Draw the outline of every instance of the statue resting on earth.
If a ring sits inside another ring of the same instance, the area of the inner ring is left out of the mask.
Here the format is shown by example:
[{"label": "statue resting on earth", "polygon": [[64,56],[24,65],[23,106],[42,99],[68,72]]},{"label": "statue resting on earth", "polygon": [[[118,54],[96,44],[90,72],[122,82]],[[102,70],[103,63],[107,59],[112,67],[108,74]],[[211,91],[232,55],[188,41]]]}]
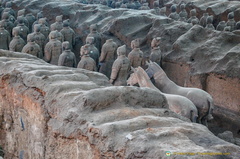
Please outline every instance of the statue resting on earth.
[{"label": "statue resting on earth", "polygon": [[207,126],[207,121],[212,120],[213,118],[212,114],[214,107],[213,100],[210,94],[202,90],[197,88],[193,88],[183,87],[177,85],[172,81],[168,78],[166,74],[160,66],[153,62],[148,63],[148,68],[146,71],[150,78],[154,78],[155,84],[156,87],[160,90],[165,93],[178,95],[183,96],[191,100],[198,109],[198,123],[201,123]]}]

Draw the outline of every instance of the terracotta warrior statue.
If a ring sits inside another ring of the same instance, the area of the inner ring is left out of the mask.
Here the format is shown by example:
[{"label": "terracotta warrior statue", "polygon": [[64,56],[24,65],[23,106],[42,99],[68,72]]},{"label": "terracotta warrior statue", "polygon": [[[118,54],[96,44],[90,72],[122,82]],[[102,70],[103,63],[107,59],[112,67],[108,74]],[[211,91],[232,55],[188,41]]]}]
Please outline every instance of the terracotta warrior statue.
[{"label": "terracotta warrior statue", "polygon": [[117,49],[117,53],[118,57],[114,62],[112,68],[112,70],[110,78],[110,83],[116,86],[126,86],[127,84],[127,82],[126,82],[130,72],[131,67],[129,59],[126,56],[126,45],[123,45]]},{"label": "terracotta warrior statue", "polygon": [[58,30],[60,32],[63,28],[63,20],[62,19],[63,15],[59,15],[61,16],[56,16],[55,23],[51,24],[50,28],[52,29],[50,30]]},{"label": "terracotta warrior statue", "polygon": [[114,39],[108,39],[102,47],[100,58],[99,60],[100,64],[100,68],[99,72],[104,74],[105,75],[106,75],[109,79],[111,74],[111,70],[114,60],[116,59],[116,55],[117,45],[113,40]]},{"label": "terracotta warrior statue", "polygon": [[29,34],[27,37],[27,39],[28,43],[23,47],[22,52],[30,54],[39,58],[43,58],[42,51],[40,47],[36,42],[35,44],[34,38],[33,36]]},{"label": "terracotta warrior statue", "polygon": [[166,16],[166,7],[162,7],[161,9],[160,7],[160,15],[162,16]]},{"label": "terracotta warrior statue", "polygon": [[158,1],[154,1],[153,4],[153,8],[155,12],[156,15],[160,15],[160,13],[159,2]]},{"label": "terracotta warrior statue", "polygon": [[192,9],[190,12],[190,17],[187,22],[190,23],[192,23],[192,19],[193,21],[194,19],[198,22],[196,23],[199,23],[199,20],[196,16],[196,9]]},{"label": "terracotta warrior statue", "polygon": [[188,17],[188,14],[185,8],[185,4],[181,4],[180,7],[180,11],[179,13],[180,19],[178,20],[183,21],[187,21]]},{"label": "terracotta warrior statue", "polygon": [[64,40],[64,41],[68,41],[70,45],[71,50],[73,50],[73,46],[75,45],[75,34],[74,30],[70,27],[70,23],[69,20],[64,20],[63,23],[63,28],[60,32],[62,33]]},{"label": "terracotta warrior statue", "polygon": [[16,25],[15,24],[16,18],[12,15],[10,10],[12,10],[10,8],[6,8],[4,11],[3,13],[2,11],[2,15],[4,12],[9,13],[9,17],[8,20],[12,22],[14,25],[15,27]]},{"label": "terracotta warrior statue", "polygon": [[19,34],[21,37],[25,42],[26,44],[27,40],[27,36],[29,33],[29,29],[24,23],[24,18],[21,16],[20,15],[17,19],[18,23],[16,27],[18,27],[20,32],[19,33]]},{"label": "terracotta warrior statue", "polygon": [[16,13],[12,8],[12,1],[10,1],[6,3],[5,8],[3,11],[4,13],[5,11],[10,9],[10,14],[14,17],[16,17]]},{"label": "terracotta warrior statue", "polygon": [[[37,17],[36,21],[32,24],[32,30],[34,30],[34,26],[35,24],[39,24],[39,19],[44,18],[43,13],[42,15],[42,11],[41,10],[38,14],[37,12],[37,16],[36,19]],[[48,26],[49,26],[48,22],[46,21],[45,20],[45,25]]]},{"label": "terracotta warrior statue", "polygon": [[207,23],[206,27],[204,27],[211,30],[215,30],[215,28],[212,23],[213,23],[213,16],[208,16],[206,21]]},{"label": "terracotta warrior statue", "polygon": [[8,50],[9,48],[9,44],[11,40],[11,38],[9,32],[4,28],[4,24],[1,20],[0,23],[0,49]]},{"label": "terracotta warrior statue", "polygon": [[90,57],[89,52],[90,54],[88,47],[89,49],[89,44],[85,44],[87,45],[82,46],[80,51],[81,57],[81,59],[79,63],[78,64],[77,68],[80,68],[92,71],[97,71],[96,64],[94,60]]},{"label": "terracotta warrior statue", "polygon": [[[57,34],[57,39],[61,42],[65,41],[64,40],[64,38],[61,32],[58,31],[55,27],[56,26],[52,26],[51,28],[51,32],[50,33],[53,31],[55,31]],[[46,40],[49,41],[49,39]]]},{"label": "terracotta warrior statue", "polygon": [[90,24],[90,32],[87,37],[94,37],[95,41],[95,45],[98,50],[100,51],[102,46],[102,43],[101,36],[97,31],[97,25],[96,24],[92,24],[91,26]]},{"label": "terracotta warrior statue", "polygon": [[160,67],[161,65],[161,55],[162,57],[160,47],[161,38],[159,37],[157,37],[153,39],[151,43],[151,46],[152,50],[150,55],[150,59],[152,62],[156,62]]},{"label": "terracotta warrior statue", "polygon": [[40,25],[40,32],[45,36],[46,40],[50,32],[50,30],[48,26],[46,26],[46,18],[40,18],[38,22]]},{"label": "terracotta warrior statue", "polygon": [[33,30],[32,26],[35,21],[36,21],[36,17],[31,13],[27,13],[29,14],[26,14],[25,18],[26,18],[29,24],[29,27],[28,27],[31,34],[33,31]]},{"label": "terracotta warrior statue", "polygon": [[58,40],[57,39],[57,34],[54,30],[53,33],[52,31],[50,35],[49,33],[49,37],[50,41],[46,44],[44,51],[45,51],[44,53],[44,57],[45,61],[54,65],[57,65],[58,64],[58,60],[60,55],[62,52],[62,43]]},{"label": "terracotta warrior statue", "polygon": [[87,37],[86,40],[86,44],[89,44],[90,58],[91,56],[92,60],[93,58],[96,64],[97,69],[99,65],[99,51],[94,45],[94,41],[95,43],[94,38],[95,37]]},{"label": "terracotta warrior statue", "polygon": [[10,33],[12,33],[12,29],[14,28],[14,24],[10,21],[9,20],[9,13],[8,12],[4,12],[2,15],[2,21],[4,25],[6,30]]},{"label": "terracotta warrior statue", "polygon": [[209,15],[207,14],[209,13],[204,13],[200,20],[200,24],[201,26],[206,27],[207,23],[207,19]]},{"label": "terracotta warrior statue", "polygon": [[10,51],[21,52],[26,43],[25,42],[19,35],[19,28],[14,28],[12,32],[13,36],[14,36],[12,40],[9,45],[9,49]]},{"label": "terracotta warrior statue", "polygon": [[140,44],[139,39],[136,39],[132,41],[131,44],[132,51],[129,53],[128,57],[130,61],[131,66],[134,68],[139,67],[137,66],[142,66],[143,58],[143,53],[140,49],[139,46],[140,48]]},{"label": "terracotta warrior statue", "polygon": [[44,35],[40,32],[41,26],[40,24],[35,24],[34,27],[34,32],[29,35],[33,36],[35,42],[40,46],[42,54],[44,53],[44,48],[46,39]]},{"label": "terracotta warrior statue", "polygon": [[179,20],[180,16],[179,15],[176,11],[177,7],[176,9],[176,5],[172,5],[170,9],[171,10],[171,14],[167,17],[171,18],[175,20]]},{"label": "terracotta warrior statue", "polygon": [[236,30],[240,30],[240,22],[239,20],[236,24]]},{"label": "terracotta warrior statue", "polygon": [[234,19],[234,13],[232,12],[231,11],[228,15],[228,20],[226,25],[229,26],[230,26],[230,31],[236,30],[235,29],[236,23]]},{"label": "terracotta warrior statue", "polygon": [[[17,18],[18,20],[18,17],[22,17],[20,18],[22,19],[25,26],[29,28],[29,23],[25,16],[25,9],[21,9],[23,10],[19,10],[17,14]],[[19,21],[17,20],[15,22],[15,27],[17,25]]]},{"label": "terracotta warrior statue", "polygon": [[225,32],[230,32],[231,31],[231,27],[230,26],[226,26],[224,29]]},{"label": "terracotta warrior statue", "polygon": [[221,31],[223,31],[226,26],[226,22],[224,21],[220,21],[218,25],[217,26],[216,30]]},{"label": "terracotta warrior statue", "polygon": [[67,41],[66,41],[62,43],[62,49],[63,51],[59,58],[58,63],[59,66],[61,66],[74,67],[75,68],[77,64],[76,63],[76,59],[75,54],[71,51],[69,42]]}]

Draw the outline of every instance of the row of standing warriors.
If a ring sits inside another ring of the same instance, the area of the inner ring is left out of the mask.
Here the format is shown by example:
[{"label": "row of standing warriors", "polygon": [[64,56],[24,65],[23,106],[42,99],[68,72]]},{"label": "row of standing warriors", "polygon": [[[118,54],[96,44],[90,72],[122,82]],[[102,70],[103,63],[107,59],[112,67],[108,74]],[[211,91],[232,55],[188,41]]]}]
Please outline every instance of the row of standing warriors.
[{"label": "row of standing warriors", "polygon": [[[17,11],[17,17],[15,21],[15,11],[11,7],[10,2],[5,3],[6,8],[1,11],[2,19],[0,22],[0,49],[10,50],[11,51],[28,53],[42,59],[51,64],[63,66],[81,68],[93,71],[98,71],[104,74],[109,78],[111,83],[115,85],[126,85],[126,80],[129,75],[131,66],[135,68],[143,65],[143,53],[139,47],[139,40],[137,39],[131,42],[132,51],[127,55],[127,50],[125,45],[118,47],[116,43],[111,39],[108,39],[102,46],[101,36],[97,31],[97,25],[90,25],[90,32],[86,39],[86,44],[80,48],[80,61],[77,65],[75,55],[72,51],[75,44],[75,33],[69,24],[69,20],[64,20],[63,22],[62,16],[56,16],[55,23],[49,25],[46,18],[44,18],[41,12],[37,14],[37,19],[30,13],[25,15],[25,9]],[[156,61],[157,57],[161,56],[159,46],[153,48],[152,61]],[[154,38],[155,43],[160,39]]]},{"label": "row of standing warriors", "polygon": [[[171,11],[171,12],[168,17],[173,19],[175,20],[187,22],[192,24],[193,25],[199,24],[200,25],[208,29],[215,30],[215,28],[213,24],[213,18],[212,14],[211,17],[207,12],[203,14],[203,16],[199,19],[197,16],[197,14],[196,9],[194,9],[190,10],[190,17],[188,14],[185,8],[185,4],[181,4],[180,7],[179,11],[181,12],[177,13],[177,7],[176,5],[172,5],[170,9]],[[221,31],[230,31],[239,30],[240,28],[240,22],[236,22],[234,19],[234,12],[230,12],[227,17],[228,19],[228,21],[227,22],[223,21],[219,22],[218,26],[217,24],[216,30]]]},{"label": "row of standing warriors", "polygon": [[[173,4],[170,9],[171,13],[167,16],[170,18],[175,20],[182,21],[190,23],[194,25],[198,24],[206,28],[214,30],[215,29],[219,31],[232,31],[240,29],[240,22],[236,22],[234,19],[234,13],[232,12],[229,13],[227,19],[228,17],[228,22],[222,21],[215,28],[213,24],[213,16],[210,16],[207,12],[203,14],[203,16],[199,19],[198,20],[196,9],[192,9],[189,16],[188,13],[185,8],[186,6],[184,2],[181,2],[179,5]],[[145,10],[149,10],[149,3],[145,0],[132,0],[134,1],[128,0],[101,0],[103,1],[95,0],[97,1],[92,0],[86,1],[88,0],[80,0],[79,2],[86,4],[101,4],[106,5],[113,8],[125,8],[134,9]],[[161,1],[154,1],[153,4],[153,9],[155,10],[155,14],[166,16],[166,7],[162,7],[164,6],[164,1],[160,0]],[[179,6],[179,12],[176,11]]]}]

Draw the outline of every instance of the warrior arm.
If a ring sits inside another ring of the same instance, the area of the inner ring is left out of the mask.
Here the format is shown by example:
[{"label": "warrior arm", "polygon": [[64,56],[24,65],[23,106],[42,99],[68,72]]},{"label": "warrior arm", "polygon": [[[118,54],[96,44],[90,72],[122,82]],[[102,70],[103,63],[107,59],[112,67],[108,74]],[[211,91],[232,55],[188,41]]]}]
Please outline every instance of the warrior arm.
[{"label": "warrior arm", "polygon": [[63,54],[62,53],[59,57],[58,64],[58,66],[63,66],[64,62],[64,58],[65,58]]},{"label": "warrior arm", "polygon": [[37,57],[42,59],[43,57],[43,55],[41,49],[39,45],[37,45],[37,51],[38,49]]},{"label": "warrior arm", "polygon": [[29,50],[28,49],[27,45],[25,45],[22,50],[23,53],[28,53]]},{"label": "warrior arm", "polygon": [[74,46],[76,41],[75,40],[75,33],[72,29],[73,33],[72,40],[72,45]]},{"label": "warrior arm", "polygon": [[76,61],[76,58],[74,54],[73,65],[73,66],[75,69],[77,65]]},{"label": "warrior arm", "polygon": [[116,61],[113,63],[112,70],[110,78],[111,79],[110,82],[113,83],[114,81],[114,79],[115,81],[118,75],[118,73],[121,67],[121,63],[118,62],[120,61]]},{"label": "warrior arm", "polygon": [[45,47],[44,52],[45,53],[44,56],[44,60],[49,63],[50,63],[52,54],[51,50],[51,46],[47,44]]},{"label": "warrior arm", "polygon": [[11,51],[15,51],[15,46],[13,41],[11,41],[9,45],[9,50]]},{"label": "warrior arm", "polygon": [[104,62],[105,59],[107,54],[106,47],[105,45],[105,47],[103,46],[101,51],[101,55],[99,61],[100,63]]},{"label": "warrior arm", "polygon": [[7,44],[8,46],[7,46],[9,50],[9,45],[11,40],[10,34],[8,34],[7,37]]},{"label": "warrior arm", "polygon": [[133,66],[133,62],[134,60],[132,54],[131,56],[131,52],[128,56],[128,58],[130,62],[130,66]]}]

